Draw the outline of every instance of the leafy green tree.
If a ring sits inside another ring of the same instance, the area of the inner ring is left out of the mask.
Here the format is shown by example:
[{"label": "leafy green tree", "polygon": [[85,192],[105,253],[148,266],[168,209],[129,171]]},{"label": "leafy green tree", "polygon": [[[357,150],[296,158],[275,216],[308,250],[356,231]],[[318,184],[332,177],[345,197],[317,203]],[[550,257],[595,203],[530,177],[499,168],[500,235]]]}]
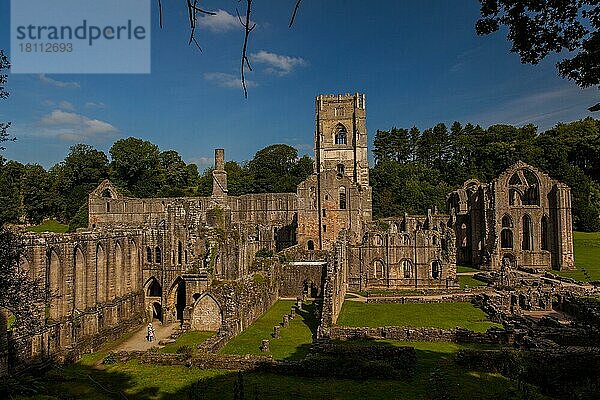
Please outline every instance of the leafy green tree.
[{"label": "leafy green tree", "polygon": [[569,0],[551,1],[529,0],[480,0],[482,18],[476,22],[476,32],[481,35],[486,35],[499,30],[502,25],[508,28],[508,40],[512,42],[511,51],[519,54],[522,63],[536,64],[550,54],[566,51],[574,55],[569,59],[564,59],[557,64],[558,72],[564,77],[572,80],[582,87],[587,87],[600,84],[600,34],[597,30],[600,26],[600,5],[597,0]]},{"label": "leafy green tree", "polygon": [[248,164],[248,170],[252,178],[253,184],[253,193],[266,193],[295,192],[297,185],[308,177],[312,171],[309,174],[306,159],[301,162],[304,167],[298,168],[299,159],[297,151],[294,147],[283,144],[275,144],[258,151],[255,156]]},{"label": "leafy green tree", "polygon": [[131,137],[130,138],[118,140],[113,145],[110,150],[112,161],[110,165],[110,179],[135,197],[152,197],[156,195],[160,189],[162,181],[160,172],[161,168],[160,152],[158,146],[148,141]]},{"label": "leafy green tree", "polygon": [[89,193],[95,189],[100,182],[108,177],[108,159],[104,152],[95,149],[89,145],[81,144],[76,144],[70,148],[70,151],[63,162],[51,169],[51,175],[55,175],[54,184],[56,192],[60,195],[61,202],[60,207],[65,221],[70,221],[79,210],[83,204],[87,204],[87,200]]},{"label": "leafy green tree", "polygon": [[176,151],[171,150],[162,152],[159,156],[160,162],[160,175],[161,180],[160,189],[157,194],[158,197],[175,197],[185,195],[188,184],[188,171],[187,166],[180,156]]},{"label": "leafy green tree", "polygon": [[52,190],[52,182],[49,173],[41,166],[37,164],[27,164],[24,168],[22,182],[23,200],[25,217],[30,223],[37,224],[41,223],[44,219],[53,216],[55,200]]},{"label": "leafy green tree", "polygon": [[411,140],[409,132],[407,129],[399,129],[394,127],[389,131],[377,131],[374,140],[374,148],[373,152],[376,163],[386,159],[402,163],[408,162],[411,156]]},{"label": "leafy green tree", "polygon": [[0,156],[0,226],[4,223],[17,223],[22,215],[21,196],[21,181],[24,170],[24,166],[16,161],[10,161],[3,163]]}]

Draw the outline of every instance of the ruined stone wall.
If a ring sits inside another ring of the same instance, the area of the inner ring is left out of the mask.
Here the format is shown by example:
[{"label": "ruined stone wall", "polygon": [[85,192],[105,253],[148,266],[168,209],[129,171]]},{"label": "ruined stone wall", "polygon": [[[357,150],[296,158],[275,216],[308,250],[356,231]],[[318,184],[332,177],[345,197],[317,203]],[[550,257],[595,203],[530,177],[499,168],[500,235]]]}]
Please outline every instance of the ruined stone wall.
[{"label": "ruined stone wall", "polygon": [[458,262],[498,271],[503,265],[513,268],[521,267],[539,269],[574,269],[572,230],[571,201],[570,188],[531,166],[519,161],[510,167],[488,185],[472,180],[465,182],[463,187],[449,194],[448,199],[448,207],[456,234]]},{"label": "ruined stone wall", "polygon": [[402,219],[388,219],[372,223],[364,235],[360,245],[349,247],[349,287],[353,290],[391,289],[404,288],[450,288],[456,286],[455,240],[453,231],[446,226],[447,215],[432,215],[426,216],[406,216]]},{"label": "ruined stone wall", "polygon": [[335,244],[334,249],[329,255],[327,259],[327,272],[323,292],[323,303],[319,328],[317,333],[318,337],[328,336],[328,329],[336,323],[343,304],[348,286],[348,264],[350,261],[348,255],[348,241],[346,232],[342,231],[339,236],[338,240]]},{"label": "ruined stone wall", "polygon": [[24,249],[19,265],[30,277],[45,282],[52,295],[50,300],[40,312],[44,328],[33,336],[11,333],[9,344],[11,368],[19,363],[46,357],[64,358],[69,353],[88,350],[92,344],[109,336],[120,327],[131,324],[139,324],[144,316],[144,303],[142,287],[142,257],[141,253],[142,231],[135,229],[95,229],[97,230],[67,234],[27,234],[23,235]]}]

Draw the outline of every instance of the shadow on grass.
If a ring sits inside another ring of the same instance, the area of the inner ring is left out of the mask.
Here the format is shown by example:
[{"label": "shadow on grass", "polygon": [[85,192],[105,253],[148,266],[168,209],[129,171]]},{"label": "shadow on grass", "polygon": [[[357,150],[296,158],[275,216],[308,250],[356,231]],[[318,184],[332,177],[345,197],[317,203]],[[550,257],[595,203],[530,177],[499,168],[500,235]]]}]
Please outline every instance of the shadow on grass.
[{"label": "shadow on grass", "polygon": [[[201,370],[194,367],[144,365],[130,362],[113,364],[104,369],[88,365],[76,364],[51,370],[40,380],[43,396],[19,396],[15,398],[50,399],[131,399],[137,400],[164,399],[283,399],[287,398],[302,399],[329,398],[394,399],[429,398],[440,395],[446,398],[488,398],[519,399],[524,397],[517,384],[497,374],[489,374],[467,371],[453,363],[453,353],[445,351],[417,350],[417,369],[412,379],[343,379],[327,377],[313,377],[290,375],[285,368],[266,371],[258,370],[239,373],[235,371]],[[384,342],[366,341],[346,344],[350,346],[375,346],[390,347],[394,345]]]}]

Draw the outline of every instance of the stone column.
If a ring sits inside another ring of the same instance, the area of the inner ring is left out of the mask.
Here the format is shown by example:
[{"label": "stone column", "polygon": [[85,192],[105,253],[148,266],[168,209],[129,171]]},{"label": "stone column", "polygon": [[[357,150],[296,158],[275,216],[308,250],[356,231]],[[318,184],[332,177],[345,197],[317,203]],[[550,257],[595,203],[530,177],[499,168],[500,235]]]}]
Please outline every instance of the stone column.
[{"label": "stone column", "polygon": [[270,341],[267,339],[263,339],[261,345],[261,352],[269,352],[270,350]]},{"label": "stone column", "polygon": [[281,327],[278,325],[274,327],[274,330],[273,335],[272,333],[274,339],[279,339],[280,337],[280,333]]},{"label": "stone column", "polygon": [[283,316],[283,319],[282,324],[284,328],[289,326],[289,317],[287,314]]}]

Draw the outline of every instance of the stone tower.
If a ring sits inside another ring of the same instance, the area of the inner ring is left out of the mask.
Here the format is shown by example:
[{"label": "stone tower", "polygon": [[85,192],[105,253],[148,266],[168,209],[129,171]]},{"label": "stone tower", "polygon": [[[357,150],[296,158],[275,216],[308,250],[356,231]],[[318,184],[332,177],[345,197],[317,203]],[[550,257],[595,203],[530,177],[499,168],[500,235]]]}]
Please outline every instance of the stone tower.
[{"label": "stone tower", "polygon": [[353,95],[319,95],[316,99],[315,161],[315,172],[320,173],[326,170],[332,170],[349,177],[353,182],[363,186],[369,186],[369,172],[367,154],[366,106],[365,101],[365,95],[357,93]]},{"label": "stone tower", "polygon": [[349,242],[358,242],[362,237],[365,227],[365,223],[371,221],[371,189],[369,185],[369,174],[367,154],[367,140],[365,98],[364,93],[351,95],[321,95],[316,98],[315,161],[315,173],[298,186],[298,242],[309,250],[330,249],[342,230],[348,231]]},{"label": "stone tower", "polygon": [[224,149],[215,149],[215,168],[212,173],[213,179],[213,187],[212,196],[215,201],[220,202],[224,202],[224,199],[228,196],[227,181],[227,174],[225,170]]}]

